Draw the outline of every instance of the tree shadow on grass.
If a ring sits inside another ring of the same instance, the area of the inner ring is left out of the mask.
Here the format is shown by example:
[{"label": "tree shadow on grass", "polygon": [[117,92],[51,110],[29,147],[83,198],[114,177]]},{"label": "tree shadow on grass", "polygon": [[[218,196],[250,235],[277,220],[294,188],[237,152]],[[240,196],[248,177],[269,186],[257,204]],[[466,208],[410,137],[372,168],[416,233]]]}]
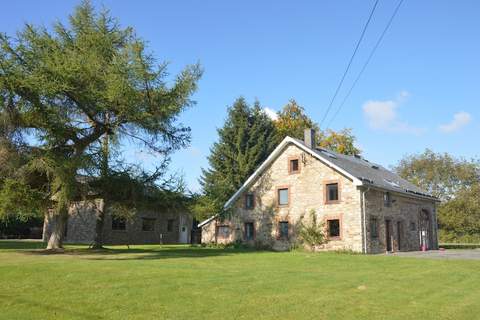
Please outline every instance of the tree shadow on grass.
[{"label": "tree shadow on grass", "polygon": [[9,251],[16,250],[26,250],[39,249],[43,249],[45,248],[45,244],[40,240],[2,240],[4,239],[0,240],[0,251],[9,250]]},{"label": "tree shadow on grass", "polygon": [[188,258],[203,258],[236,255],[246,253],[254,253],[258,251],[251,249],[219,248],[209,248],[185,246],[183,247],[168,247],[160,246],[155,249],[136,248],[126,249],[111,249],[97,250],[92,255],[92,250],[83,250],[75,254],[85,254],[87,259],[96,260],[148,260],[165,259]]},{"label": "tree shadow on grass", "polygon": [[131,260],[173,259],[178,258],[205,258],[219,256],[228,256],[246,253],[254,253],[260,251],[248,248],[207,248],[199,246],[181,245],[160,245],[130,246],[130,248],[123,246],[114,246],[103,249],[90,249],[85,246],[81,247],[67,245],[65,250],[61,252],[55,252],[39,249],[36,247],[31,248],[27,247],[23,247],[13,244],[14,250],[23,254],[45,256],[55,254],[62,256],[75,256],[90,260],[116,260],[120,261]]},{"label": "tree shadow on grass", "polygon": [[0,252],[15,252],[28,255],[46,256],[51,255],[66,256],[75,257],[75,256],[90,260],[138,260],[161,259],[190,258],[203,258],[219,256],[228,256],[246,253],[262,252],[251,248],[239,248],[229,247],[225,248],[217,247],[207,247],[187,245],[133,245],[129,248],[126,246],[107,246],[103,249],[89,249],[87,245],[69,244],[65,244],[65,250],[53,252],[45,249],[45,242],[35,241],[0,240]]}]

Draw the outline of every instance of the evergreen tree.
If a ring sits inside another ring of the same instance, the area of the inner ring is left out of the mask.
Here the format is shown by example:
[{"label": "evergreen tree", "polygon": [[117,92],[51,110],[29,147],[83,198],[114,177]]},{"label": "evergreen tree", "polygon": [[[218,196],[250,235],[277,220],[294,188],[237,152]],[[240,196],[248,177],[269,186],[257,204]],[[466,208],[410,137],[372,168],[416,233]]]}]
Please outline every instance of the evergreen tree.
[{"label": "evergreen tree", "polygon": [[[16,40],[0,33],[0,119],[5,120],[0,131],[2,138],[6,139],[18,149],[28,149],[29,160],[22,170],[18,170],[0,186],[1,200],[12,203],[17,199],[32,199],[25,204],[33,209],[44,209],[46,202],[53,201],[51,205],[47,203],[54,213],[54,229],[48,243],[47,249],[61,248],[69,206],[78,199],[81,186],[76,176],[83,171],[88,170],[100,176],[107,170],[102,155],[102,142],[107,137],[114,137],[120,141],[127,139],[156,153],[161,159],[167,158],[172,151],[187,146],[190,139],[190,128],[181,125],[177,120],[182,111],[192,104],[191,95],[196,89],[201,70],[198,65],[188,66],[173,80],[171,86],[167,85],[165,64],[158,65],[146,48],[145,42],[137,36],[132,28],[121,28],[118,22],[107,11],[96,12],[89,1],[84,1],[69,18],[69,24],[56,23],[52,29],[27,25],[17,35]],[[27,177],[33,172],[47,178],[42,186],[35,185],[40,180],[17,177],[24,172]],[[15,208],[0,206],[0,214]],[[18,197],[27,193],[32,197]]]},{"label": "evergreen tree", "polygon": [[264,112],[257,101],[251,108],[243,98],[238,98],[228,112],[228,116],[223,127],[218,130],[219,139],[212,147],[210,156],[208,157],[210,168],[202,170],[202,176],[200,180],[204,194],[197,202],[195,209],[203,217],[220,212],[224,204],[266,158],[275,147],[275,128],[273,123]]}]

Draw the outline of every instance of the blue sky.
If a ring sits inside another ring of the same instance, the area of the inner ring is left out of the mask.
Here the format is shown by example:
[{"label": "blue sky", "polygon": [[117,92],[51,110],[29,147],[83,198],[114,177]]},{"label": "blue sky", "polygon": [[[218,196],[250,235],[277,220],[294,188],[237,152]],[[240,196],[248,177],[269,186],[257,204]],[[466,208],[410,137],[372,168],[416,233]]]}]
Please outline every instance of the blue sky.
[{"label": "blue sky", "polygon": [[[182,115],[181,121],[192,128],[193,137],[190,149],[177,152],[173,157],[172,170],[183,173],[191,189],[198,190],[198,179],[202,167],[206,167],[210,147],[217,137],[216,128],[221,127],[226,115],[226,108],[240,95],[252,102],[257,98],[264,107],[277,111],[293,97],[304,107],[311,118],[320,121],[340,79],[374,1],[111,1],[93,1],[98,6],[105,5],[123,26],[133,26],[141,37],[148,41],[150,49],[159,61],[170,61],[170,73],[174,75],[187,64],[201,62],[205,72],[194,98],[197,104]],[[385,38],[347,102],[332,125],[332,129],[352,128],[365,157],[386,166],[394,165],[403,155],[420,152],[427,148],[469,158],[479,156],[480,122],[480,42],[478,36],[480,29],[480,1],[421,1],[405,0]],[[64,20],[79,1],[19,1],[3,2],[0,14],[0,31],[12,35],[26,22],[48,25],[56,19]],[[398,2],[382,0],[379,4],[333,109],[340,102],[374,45]],[[150,165],[156,159],[131,149],[125,154]]]}]

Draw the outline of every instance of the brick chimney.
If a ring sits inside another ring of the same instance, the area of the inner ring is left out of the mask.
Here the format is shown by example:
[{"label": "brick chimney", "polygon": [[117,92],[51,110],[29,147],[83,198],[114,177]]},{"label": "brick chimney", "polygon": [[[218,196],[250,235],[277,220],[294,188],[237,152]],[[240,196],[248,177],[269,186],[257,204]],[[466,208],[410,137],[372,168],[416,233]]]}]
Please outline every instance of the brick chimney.
[{"label": "brick chimney", "polygon": [[315,130],[311,128],[308,128],[304,130],[304,142],[306,146],[312,149],[315,149],[316,147],[315,137],[316,135]]}]

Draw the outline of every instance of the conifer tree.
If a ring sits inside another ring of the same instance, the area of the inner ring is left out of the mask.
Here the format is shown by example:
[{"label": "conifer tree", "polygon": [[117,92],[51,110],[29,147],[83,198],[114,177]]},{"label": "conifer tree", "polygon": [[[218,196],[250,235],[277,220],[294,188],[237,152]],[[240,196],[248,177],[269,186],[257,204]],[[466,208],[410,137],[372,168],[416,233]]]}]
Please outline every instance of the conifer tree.
[{"label": "conifer tree", "polygon": [[[196,89],[202,71],[198,65],[187,66],[168,86],[165,64],[158,64],[146,48],[145,42],[137,36],[131,27],[124,28],[105,10],[97,13],[89,1],[84,1],[69,18],[68,25],[57,23],[50,29],[28,25],[13,38],[0,33],[0,119],[5,119],[0,134],[18,149],[28,149],[29,160],[22,170],[16,170],[27,174],[36,173],[47,179],[21,179],[16,175],[0,185],[2,199],[15,201],[19,194],[42,194],[37,207],[34,200],[27,202],[29,206],[43,209],[47,205],[54,213],[54,229],[47,245],[49,249],[61,248],[69,208],[79,196],[78,174],[87,169],[101,176],[102,161],[98,156],[102,149],[102,142],[107,137],[128,140],[152,151],[161,159],[167,158],[172,151],[186,146],[190,139],[190,128],[178,123],[178,117],[183,110],[192,105],[191,96]],[[42,186],[35,185],[39,181],[46,181]]]},{"label": "conifer tree", "polygon": [[196,208],[200,215],[206,216],[210,214],[220,212],[225,202],[245,181],[266,158],[275,147],[275,128],[271,119],[266,115],[258,102],[251,108],[243,98],[238,98],[228,111],[228,115],[223,127],[218,130],[219,140],[213,144],[209,158],[209,169],[203,169],[202,176],[200,180],[204,194],[198,202]]}]

